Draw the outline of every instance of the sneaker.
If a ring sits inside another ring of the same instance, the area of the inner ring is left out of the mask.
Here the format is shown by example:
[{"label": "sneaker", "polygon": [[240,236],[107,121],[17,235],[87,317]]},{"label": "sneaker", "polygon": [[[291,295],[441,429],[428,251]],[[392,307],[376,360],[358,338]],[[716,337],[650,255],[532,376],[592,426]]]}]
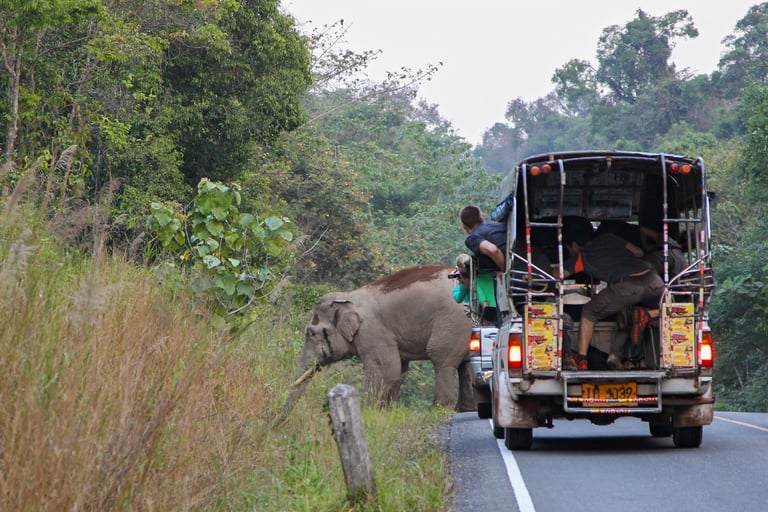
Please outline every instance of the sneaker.
[{"label": "sneaker", "polygon": [[588,362],[586,356],[583,356],[579,354],[576,354],[573,356],[576,363],[577,370],[580,371],[588,370]]},{"label": "sneaker", "polygon": [[622,364],[618,356],[612,353],[607,358],[606,364],[609,370],[618,370],[622,369]]},{"label": "sneaker", "polygon": [[566,371],[573,371],[577,370],[577,365],[573,355],[571,354],[565,354],[562,359],[562,369]]}]

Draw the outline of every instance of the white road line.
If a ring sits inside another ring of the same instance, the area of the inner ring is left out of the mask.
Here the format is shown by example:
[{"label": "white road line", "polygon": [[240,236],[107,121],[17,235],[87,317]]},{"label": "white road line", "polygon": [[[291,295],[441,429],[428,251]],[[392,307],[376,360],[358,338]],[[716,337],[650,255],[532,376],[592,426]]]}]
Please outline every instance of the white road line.
[{"label": "white road line", "polygon": [[[507,449],[503,440],[497,440],[497,444],[503,460],[506,467],[508,478],[513,489],[517,503],[519,512],[535,512],[535,508],[523,478],[516,461],[511,451]],[[492,420],[490,420],[491,428],[493,428]]]},{"label": "white road line", "polygon": [[766,432],[768,432],[768,428],[762,427],[748,423],[743,422],[719,416],[715,416],[715,419],[728,422],[755,429]]}]

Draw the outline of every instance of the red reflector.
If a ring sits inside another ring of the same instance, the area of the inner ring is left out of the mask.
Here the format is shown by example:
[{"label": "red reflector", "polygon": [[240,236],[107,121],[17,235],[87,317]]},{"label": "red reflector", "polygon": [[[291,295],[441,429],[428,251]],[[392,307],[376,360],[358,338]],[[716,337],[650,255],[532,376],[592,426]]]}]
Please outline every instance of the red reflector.
[{"label": "red reflector", "polygon": [[670,165],[670,169],[672,173],[677,173],[679,170],[679,164],[675,163],[673,163]]},{"label": "red reflector", "polygon": [[476,331],[472,331],[469,343],[469,352],[475,352],[480,351],[481,346],[480,333]]},{"label": "red reflector", "polygon": [[711,368],[713,365],[714,356],[711,332],[709,331],[704,331],[702,334],[702,340],[699,349],[700,364],[703,367]]},{"label": "red reflector", "polygon": [[508,354],[508,363],[510,369],[518,369],[522,368],[523,356],[523,352],[521,336],[519,333],[510,333],[509,337]]},{"label": "red reflector", "polygon": [[551,166],[548,164],[544,164],[541,169],[544,174],[549,174],[551,171]]}]

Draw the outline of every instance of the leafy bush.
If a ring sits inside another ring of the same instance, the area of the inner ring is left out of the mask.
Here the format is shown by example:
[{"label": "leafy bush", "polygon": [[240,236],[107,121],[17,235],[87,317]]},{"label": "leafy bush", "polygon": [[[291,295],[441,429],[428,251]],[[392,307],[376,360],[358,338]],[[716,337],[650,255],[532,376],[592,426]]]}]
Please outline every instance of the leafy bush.
[{"label": "leafy bush", "polygon": [[277,283],[290,260],[289,250],[293,235],[290,219],[279,215],[268,214],[261,220],[252,214],[238,211],[241,203],[240,188],[237,184],[226,185],[202,179],[190,211],[186,212],[175,203],[152,203],[150,215],[147,220],[147,228],[153,234],[165,253],[169,255],[173,264],[179,264],[190,269],[194,275],[192,289],[198,295],[207,297],[214,309],[222,315],[241,313],[246,307],[266,297]]}]

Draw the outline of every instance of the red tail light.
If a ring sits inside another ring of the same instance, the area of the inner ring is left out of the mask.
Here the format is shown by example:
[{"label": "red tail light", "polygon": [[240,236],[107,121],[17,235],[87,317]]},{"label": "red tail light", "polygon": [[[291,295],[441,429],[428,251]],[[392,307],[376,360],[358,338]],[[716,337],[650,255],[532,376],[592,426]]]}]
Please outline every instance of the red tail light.
[{"label": "red tail light", "polygon": [[480,332],[478,331],[472,331],[471,336],[469,342],[469,352],[476,352],[480,351],[481,347]]},{"label": "red tail light", "polygon": [[703,331],[702,338],[699,348],[699,358],[701,367],[710,368],[713,366],[714,354],[712,336],[710,331]]},{"label": "red tail light", "polygon": [[510,369],[522,369],[523,355],[522,336],[518,333],[509,333],[508,352],[508,364]]}]

